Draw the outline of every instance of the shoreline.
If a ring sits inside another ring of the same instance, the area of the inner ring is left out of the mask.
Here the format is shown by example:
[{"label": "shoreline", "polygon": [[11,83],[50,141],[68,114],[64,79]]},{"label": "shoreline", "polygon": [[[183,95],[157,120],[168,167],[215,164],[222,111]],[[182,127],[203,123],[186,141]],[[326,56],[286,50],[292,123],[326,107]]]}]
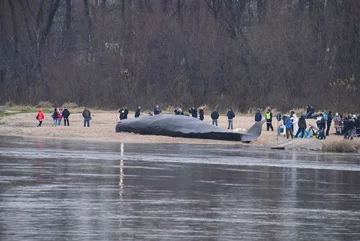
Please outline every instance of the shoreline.
[{"label": "shoreline", "polygon": [[[254,142],[248,143],[221,140],[190,138],[174,137],[154,135],[143,135],[131,133],[116,133],[115,128],[116,124],[119,120],[117,112],[96,111],[92,111],[92,120],[89,127],[83,127],[83,119],[81,113],[76,112],[70,115],[70,127],[65,127],[61,122],[61,126],[51,127],[52,121],[49,114],[45,114],[45,119],[42,127],[36,127],[38,122],[35,118],[34,113],[21,113],[2,117],[0,120],[0,136],[19,137],[27,137],[49,139],[56,139],[82,141],[100,141],[123,143],[177,143],[192,144],[215,145],[231,145],[244,147],[261,148],[269,149],[274,146],[284,143],[294,142],[299,150],[312,150],[311,146],[315,144],[318,150],[324,142],[314,138],[302,139],[287,139],[280,135],[277,139],[276,130],[272,131],[266,131],[266,124],[263,124],[262,133],[258,140]],[[234,120],[234,128],[250,129],[254,122],[253,116],[236,116]],[[218,121],[220,127],[227,128],[227,116],[220,116]],[[343,136],[330,135],[325,141],[341,140]],[[205,115],[205,122],[211,124],[211,119],[209,115]],[[315,120],[307,120],[307,124],[315,124]],[[277,122],[273,121],[274,130],[277,128]],[[131,111],[128,118],[132,118],[133,114]],[[331,132],[336,131],[331,128]],[[304,143],[304,147],[300,146]]]}]

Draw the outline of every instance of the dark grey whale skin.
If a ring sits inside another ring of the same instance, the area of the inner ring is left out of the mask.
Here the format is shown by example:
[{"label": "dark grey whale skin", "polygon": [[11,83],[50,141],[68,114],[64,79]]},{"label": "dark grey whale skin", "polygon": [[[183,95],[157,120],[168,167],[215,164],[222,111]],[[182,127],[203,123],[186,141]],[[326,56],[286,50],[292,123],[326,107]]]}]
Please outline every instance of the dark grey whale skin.
[{"label": "dark grey whale skin", "polygon": [[252,141],[256,141],[261,134],[262,124],[266,121],[262,121],[254,124],[247,132],[243,133],[231,132],[218,126],[214,126],[189,116],[177,115],[160,114],[153,116],[144,116],[137,118],[121,120],[116,124],[116,132],[127,132],[136,133],[144,135],[159,135],[175,137],[210,139],[220,140],[239,141],[247,143]]}]

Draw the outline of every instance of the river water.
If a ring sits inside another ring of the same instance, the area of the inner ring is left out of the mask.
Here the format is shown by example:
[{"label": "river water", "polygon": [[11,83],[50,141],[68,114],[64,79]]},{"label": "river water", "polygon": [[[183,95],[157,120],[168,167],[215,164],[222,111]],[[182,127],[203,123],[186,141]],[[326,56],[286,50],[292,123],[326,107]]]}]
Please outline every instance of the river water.
[{"label": "river water", "polygon": [[235,146],[195,145],[185,144],[149,144],[113,143],[0,137],[0,240],[308,240],[360,240],[360,154],[345,155],[289,152]]}]

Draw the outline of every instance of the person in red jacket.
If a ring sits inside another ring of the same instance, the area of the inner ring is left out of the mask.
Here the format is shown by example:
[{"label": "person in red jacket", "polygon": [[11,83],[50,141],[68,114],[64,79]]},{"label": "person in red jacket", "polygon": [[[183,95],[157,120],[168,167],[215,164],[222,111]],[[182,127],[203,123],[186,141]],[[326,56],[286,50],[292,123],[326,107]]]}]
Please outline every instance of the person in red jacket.
[{"label": "person in red jacket", "polygon": [[39,109],[39,111],[37,115],[37,117],[36,117],[39,122],[39,125],[38,123],[37,127],[41,127],[42,123],[42,122],[44,119],[44,113],[42,109]]},{"label": "person in red jacket", "polygon": [[62,109],[60,106],[57,111],[57,116],[58,126],[60,126],[62,118]]}]

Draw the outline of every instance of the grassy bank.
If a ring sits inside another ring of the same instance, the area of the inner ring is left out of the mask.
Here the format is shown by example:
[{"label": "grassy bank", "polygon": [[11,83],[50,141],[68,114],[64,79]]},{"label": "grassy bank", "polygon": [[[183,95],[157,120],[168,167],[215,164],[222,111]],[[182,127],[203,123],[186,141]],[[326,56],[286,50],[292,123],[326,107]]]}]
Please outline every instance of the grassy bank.
[{"label": "grassy bank", "polygon": [[348,153],[357,153],[359,150],[359,145],[357,142],[349,140],[331,140],[333,141],[324,142],[322,145],[322,151],[325,152]]}]

